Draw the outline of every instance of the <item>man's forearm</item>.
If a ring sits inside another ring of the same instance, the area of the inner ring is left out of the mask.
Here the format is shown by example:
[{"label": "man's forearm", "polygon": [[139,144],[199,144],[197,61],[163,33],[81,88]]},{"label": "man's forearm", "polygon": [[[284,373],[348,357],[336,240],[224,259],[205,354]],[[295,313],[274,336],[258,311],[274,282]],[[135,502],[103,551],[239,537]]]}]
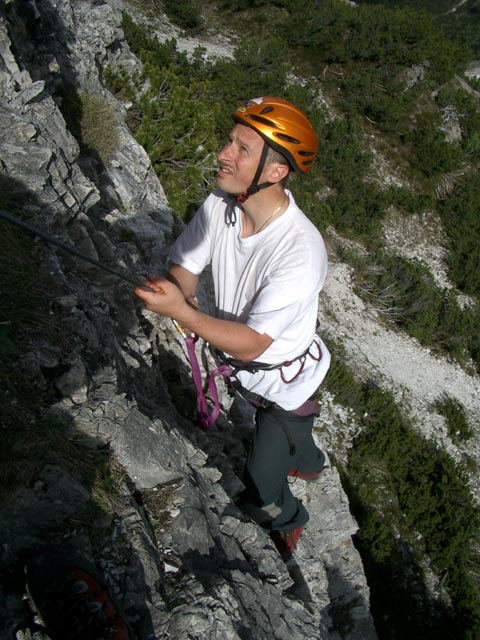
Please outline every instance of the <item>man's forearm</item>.
[{"label": "man's forearm", "polygon": [[187,307],[177,319],[182,325],[186,326],[192,331],[217,348],[235,358],[245,361],[256,360],[274,341],[268,335],[259,333],[245,324],[232,321],[217,319],[191,307]]},{"label": "man's forearm", "polygon": [[182,292],[185,298],[190,303],[196,296],[198,285],[198,277],[179,265],[173,264],[169,270],[168,279],[176,285]]},{"label": "man's forearm", "polygon": [[188,296],[195,296],[198,278],[180,266],[174,265],[170,271],[171,277],[166,279],[159,276],[150,276],[147,284],[154,291],[146,291],[140,288],[135,289],[136,295],[143,301],[147,309],[171,318],[177,322],[183,327],[196,334],[214,346],[235,358],[246,361],[256,360],[274,341],[268,335],[259,333],[245,324],[233,321],[222,320],[201,312]]}]

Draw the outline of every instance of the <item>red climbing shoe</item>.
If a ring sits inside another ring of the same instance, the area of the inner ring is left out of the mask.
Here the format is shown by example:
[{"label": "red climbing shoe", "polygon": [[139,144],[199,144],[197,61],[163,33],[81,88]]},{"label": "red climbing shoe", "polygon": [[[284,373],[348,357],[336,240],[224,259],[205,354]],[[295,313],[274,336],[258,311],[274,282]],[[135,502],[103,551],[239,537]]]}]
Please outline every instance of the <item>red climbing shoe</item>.
[{"label": "red climbing shoe", "polygon": [[27,565],[27,583],[29,593],[51,640],[132,640],[127,625],[121,617],[118,607],[113,601],[107,585],[97,570],[74,552],[56,548],[48,548]]},{"label": "red climbing shoe", "polygon": [[318,481],[320,477],[323,473],[327,466],[325,466],[318,471],[309,473],[304,473],[299,471],[295,469],[291,469],[288,473],[289,477],[299,478],[307,482],[314,482]]},{"label": "red climbing shoe", "polygon": [[270,536],[285,563],[291,558],[296,548],[299,539],[302,533],[304,527],[301,526],[291,531],[274,530],[270,532]]}]

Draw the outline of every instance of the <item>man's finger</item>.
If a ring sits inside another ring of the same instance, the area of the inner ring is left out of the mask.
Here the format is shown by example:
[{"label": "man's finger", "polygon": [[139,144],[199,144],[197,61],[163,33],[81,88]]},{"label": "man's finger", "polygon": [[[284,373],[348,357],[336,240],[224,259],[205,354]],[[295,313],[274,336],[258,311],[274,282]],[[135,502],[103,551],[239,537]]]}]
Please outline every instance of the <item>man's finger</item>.
[{"label": "man's finger", "polygon": [[145,301],[149,300],[152,294],[155,294],[164,291],[157,285],[155,285],[149,281],[147,281],[133,290],[136,296]]},{"label": "man's finger", "polygon": [[149,275],[147,280],[143,283],[153,291],[156,292],[164,292],[164,290],[160,283],[165,279],[163,279],[157,276],[151,276]]}]

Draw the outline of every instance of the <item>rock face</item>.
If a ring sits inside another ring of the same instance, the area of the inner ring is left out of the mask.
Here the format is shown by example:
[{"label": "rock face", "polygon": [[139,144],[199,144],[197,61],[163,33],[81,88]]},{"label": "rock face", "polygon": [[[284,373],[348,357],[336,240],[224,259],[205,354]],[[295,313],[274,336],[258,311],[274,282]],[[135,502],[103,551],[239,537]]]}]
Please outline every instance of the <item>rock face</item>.
[{"label": "rock face", "polygon": [[[107,506],[87,516],[94,482],[79,480],[71,470],[54,464],[43,467],[29,485],[18,490],[0,505],[0,566],[1,572],[0,637],[33,638],[31,611],[25,603],[24,563],[46,543],[70,543],[101,569],[121,603],[134,636],[140,640],[157,638],[368,639],[376,637],[369,610],[369,594],[361,563],[351,539],[357,528],[334,466],[326,472],[324,482],[312,489],[298,481],[293,488],[306,503],[312,517],[299,546],[298,565],[286,569],[265,532],[248,520],[235,505],[246,446],[253,424],[251,408],[239,398],[231,399],[223,389],[224,411],[216,428],[203,433],[192,420],[195,405],[184,344],[169,321],[145,312],[136,302],[131,286],[55,249],[45,251],[44,266],[59,284],[56,299],[68,340],[62,347],[43,339],[32,345],[19,362],[35,385],[51,386],[58,398],[47,413],[70,425],[69,435],[90,457],[90,452],[109,450],[109,465],[117,470],[115,507]],[[8,0],[0,6],[0,188],[20,210],[23,218],[92,258],[129,274],[161,271],[178,222],[173,214],[144,150],[134,141],[124,123],[124,109],[101,84],[101,70],[106,63],[122,60],[131,67],[139,64],[125,45],[120,27],[119,3],[84,0]],[[118,145],[110,164],[83,152],[67,128],[58,104],[66,90],[99,96],[117,116]],[[37,630],[34,637],[48,637]]]}]

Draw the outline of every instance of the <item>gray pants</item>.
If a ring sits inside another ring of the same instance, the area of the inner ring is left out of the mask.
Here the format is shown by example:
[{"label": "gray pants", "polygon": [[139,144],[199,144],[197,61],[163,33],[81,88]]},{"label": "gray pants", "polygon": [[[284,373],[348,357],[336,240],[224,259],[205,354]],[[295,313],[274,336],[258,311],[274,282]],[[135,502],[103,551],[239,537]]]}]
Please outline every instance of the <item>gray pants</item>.
[{"label": "gray pants", "polygon": [[247,458],[243,480],[246,487],[241,495],[244,510],[259,524],[269,530],[281,530],[290,531],[305,524],[310,519],[302,502],[292,495],[287,478],[290,468],[306,473],[315,472],[321,469],[325,462],[325,456],[315,445],[312,434],[313,416],[301,417],[275,406],[273,409],[258,409],[256,416],[256,428]]}]

